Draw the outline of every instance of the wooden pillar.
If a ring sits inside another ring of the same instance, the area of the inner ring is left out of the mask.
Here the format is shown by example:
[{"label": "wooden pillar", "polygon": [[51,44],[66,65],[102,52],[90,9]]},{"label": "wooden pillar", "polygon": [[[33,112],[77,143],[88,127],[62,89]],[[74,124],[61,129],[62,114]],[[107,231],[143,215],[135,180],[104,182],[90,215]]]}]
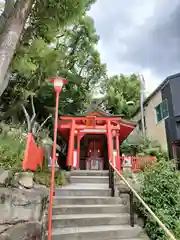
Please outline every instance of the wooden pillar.
[{"label": "wooden pillar", "polygon": [[119,143],[119,131],[117,131],[116,134],[116,149],[117,153],[116,158],[116,167],[120,172],[121,170],[121,165],[120,158]]},{"label": "wooden pillar", "polygon": [[116,142],[116,132],[114,131],[112,131],[112,139],[113,145],[113,149],[112,153],[113,151],[113,156],[112,163],[115,168],[117,167],[117,157]]},{"label": "wooden pillar", "polygon": [[111,162],[112,164],[113,158],[113,152],[112,137],[112,132],[110,120],[107,120],[107,136],[108,150],[108,156],[109,160],[108,158],[109,162]]},{"label": "wooden pillar", "polygon": [[73,165],[73,159],[74,143],[75,127],[75,121],[73,118],[71,127],[70,132],[69,141],[68,150],[67,165],[72,167]]},{"label": "wooden pillar", "polygon": [[80,134],[78,131],[77,136],[77,167],[75,168],[80,169]]},{"label": "wooden pillar", "polygon": [[73,156],[72,155],[73,162],[72,167],[75,169],[77,169],[78,155],[78,151],[77,147],[78,141],[77,130],[75,130],[74,141]]}]

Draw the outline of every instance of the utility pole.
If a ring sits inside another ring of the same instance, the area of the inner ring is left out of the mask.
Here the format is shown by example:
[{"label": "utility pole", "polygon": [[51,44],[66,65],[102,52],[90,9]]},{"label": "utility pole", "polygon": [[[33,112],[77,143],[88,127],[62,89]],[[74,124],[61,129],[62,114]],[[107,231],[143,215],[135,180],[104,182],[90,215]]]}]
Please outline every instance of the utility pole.
[{"label": "utility pole", "polygon": [[143,104],[145,99],[145,81],[143,75],[139,75],[140,81],[140,106],[141,116],[142,132],[142,133],[144,140],[146,136],[145,129],[144,113],[144,108]]}]

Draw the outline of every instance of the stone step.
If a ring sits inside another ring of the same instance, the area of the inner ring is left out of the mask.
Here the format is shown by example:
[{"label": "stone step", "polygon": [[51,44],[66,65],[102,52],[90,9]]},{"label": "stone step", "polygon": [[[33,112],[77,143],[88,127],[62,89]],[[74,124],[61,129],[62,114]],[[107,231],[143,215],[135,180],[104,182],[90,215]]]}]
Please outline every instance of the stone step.
[{"label": "stone step", "polygon": [[71,171],[71,176],[109,176],[109,171],[103,170],[73,170],[75,171]]},{"label": "stone step", "polygon": [[127,208],[125,205],[121,204],[114,204],[112,205],[58,205],[53,207],[53,213],[54,215],[63,214],[86,214],[103,213],[125,213],[127,212]]},{"label": "stone step", "polygon": [[70,181],[73,183],[97,183],[101,184],[99,183],[104,183],[108,184],[109,182],[109,177],[107,176],[71,176]]},{"label": "stone step", "polygon": [[90,240],[94,239],[99,240],[122,239],[126,239],[137,238],[138,240],[138,235],[140,235],[141,231],[142,231],[140,227],[136,225],[132,227],[128,225],[105,225],[103,226],[91,226],[85,227],[61,228],[53,229],[52,234],[52,240],[60,240],[58,239],[65,240]]},{"label": "stone step", "polygon": [[109,187],[109,184],[107,183],[71,183],[68,185],[64,186],[60,188],[56,188],[59,190],[60,189],[77,189],[75,190],[79,189],[81,190],[82,189],[107,189],[108,191]]},{"label": "stone step", "polygon": [[122,204],[122,199],[118,197],[113,197],[115,198],[109,197],[100,196],[102,197],[92,196],[75,196],[77,197],[71,196],[55,196],[54,199],[54,205],[106,205],[111,204],[109,205],[116,204]]},{"label": "stone step", "polygon": [[126,213],[122,213],[120,214],[86,214],[66,215],[57,215],[53,216],[52,220],[53,228],[73,227],[83,227],[88,226],[115,225],[121,225],[130,224],[130,215]]},{"label": "stone step", "polygon": [[56,189],[55,194],[57,196],[111,196],[111,191],[110,189],[98,188],[82,188],[78,187],[80,188],[62,188]]}]

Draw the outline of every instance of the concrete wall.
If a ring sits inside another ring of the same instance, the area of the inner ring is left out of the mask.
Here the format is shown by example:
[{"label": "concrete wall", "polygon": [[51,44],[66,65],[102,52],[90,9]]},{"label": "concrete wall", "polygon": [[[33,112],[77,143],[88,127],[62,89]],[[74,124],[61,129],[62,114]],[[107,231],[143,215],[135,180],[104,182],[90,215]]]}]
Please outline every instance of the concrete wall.
[{"label": "concrete wall", "polygon": [[150,100],[145,108],[146,129],[146,131],[147,137],[154,141],[156,141],[159,143],[163,150],[167,151],[167,138],[166,136],[165,123],[163,119],[161,122],[157,123],[156,118],[156,114],[155,107],[162,102],[162,97],[161,92],[157,92]]},{"label": "concrete wall", "polygon": [[[161,92],[157,92],[149,101],[145,107],[144,109],[144,113],[146,125],[146,135],[149,139],[153,141],[157,141],[161,147],[164,151],[167,151],[167,140],[165,126],[165,122],[163,121],[157,123],[156,118],[156,114],[155,107],[162,102],[162,99]],[[140,132],[137,125],[137,127],[133,132],[130,137],[131,138],[140,133]],[[134,116],[133,120],[137,121],[141,119],[141,116],[139,112],[136,116]]]}]

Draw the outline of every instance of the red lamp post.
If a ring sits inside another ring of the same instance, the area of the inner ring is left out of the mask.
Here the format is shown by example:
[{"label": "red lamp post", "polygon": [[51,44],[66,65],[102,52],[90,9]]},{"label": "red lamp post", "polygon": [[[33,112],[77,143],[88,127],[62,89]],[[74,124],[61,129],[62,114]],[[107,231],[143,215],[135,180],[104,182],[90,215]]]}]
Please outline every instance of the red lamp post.
[{"label": "red lamp post", "polygon": [[55,92],[56,94],[56,107],[55,112],[54,129],[54,136],[53,149],[52,160],[51,177],[50,195],[49,204],[48,224],[48,240],[51,240],[52,228],[52,209],[53,205],[54,187],[55,167],[56,157],[56,146],[57,136],[58,118],[59,98],[60,93],[62,89],[63,85],[67,83],[67,80],[60,77],[52,77],[54,78],[50,79],[50,82],[53,83]]}]

